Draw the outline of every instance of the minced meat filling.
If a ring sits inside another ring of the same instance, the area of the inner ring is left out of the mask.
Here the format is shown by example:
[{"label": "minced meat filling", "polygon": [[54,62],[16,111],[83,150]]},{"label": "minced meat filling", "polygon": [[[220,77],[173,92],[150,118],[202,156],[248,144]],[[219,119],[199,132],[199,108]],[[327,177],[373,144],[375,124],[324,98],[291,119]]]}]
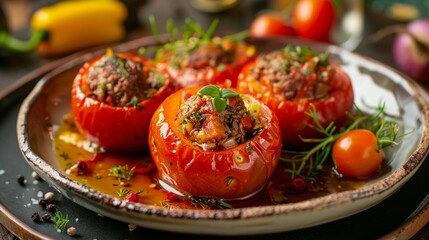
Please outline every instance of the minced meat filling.
[{"label": "minced meat filling", "polygon": [[193,142],[208,150],[219,150],[231,148],[253,137],[255,133],[254,128],[255,124],[255,120],[249,113],[243,101],[240,97],[235,97],[229,98],[225,110],[219,113],[214,110],[211,97],[198,95],[194,95],[184,102],[179,111],[178,118],[182,125],[184,134]]},{"label": "minced meat filling", "polygon": [[201,69],[207,67],[217,67],[223,64],[228,64],[232,62],[234,58],[234,43],[222,45],[210,42],[193,47],[189,46],[184,47],[176,52],[175,56],[171,59],[170,63],[175,66],[179,68],[186,68]]},{"label": "minced meat filling", "polygon": [[333,70],[329,65],[322,61],[321,56],[315,55],[313,51],[312,54],[299,53],[288,49],[269,53],[259,58],[258,59],[251,73],[255,78],[265,82],[265,84],[272,87],[271,91],[276,94],[284,95],[285,100],[292,101],[296,99],[300,99],[305,98],[309,100],[322,99],[327,95],[330,89],[329,84]]},{"label": "minced meat filling", "polygon": [[164,74],[154,71],[144,71],[142,63],[126,58],[122,58],[113,54],[114,55],[107,55],[103,57],[89,69],[89,72],[86,80],[91,91],[91,95],[95,96],[99,101],[107,103],[112,106],[117,107],[131,106],[153,96],[164,84],[166,77]]}]

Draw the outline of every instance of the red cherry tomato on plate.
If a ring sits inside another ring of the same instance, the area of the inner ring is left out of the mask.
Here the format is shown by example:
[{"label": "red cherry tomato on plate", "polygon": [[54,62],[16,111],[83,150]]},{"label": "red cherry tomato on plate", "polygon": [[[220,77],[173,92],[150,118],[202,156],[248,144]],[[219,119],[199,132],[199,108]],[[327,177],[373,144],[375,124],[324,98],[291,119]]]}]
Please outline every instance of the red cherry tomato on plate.
[{"label": "red cherry tomato on plate", "polygon": [[361,177],[367,177],[376,171],[382,162],[383,154],[382,150],[377,151],[376,149],[378,145],[378,140],[375,134],[368,130],[362,129],[357,129],[346,133],[339,138],[334,144],[332,151],[332,156],[336,164],[337,171],[346,177],[350,177],[354,178]]},{"label": "red cherry tomato on plate", "polygon": [[260,37],[281,36],[294,36],[295,32],[294,28],[285,21],[285,20],[278,16],[266,14],[262,14],[255,18],[251,24],[249,29],[249,33],[251,37]]},{"label": "red cherry tomato on plate", "polygon": [[294,9],[292,17],[294,26],[296,31],[298,35],[302,37],[320,41],[325,41],[329,42],[330,38],[330,34],[335,23],[335,9],[333,4],[331,0],[299,0],[296,5]]}]

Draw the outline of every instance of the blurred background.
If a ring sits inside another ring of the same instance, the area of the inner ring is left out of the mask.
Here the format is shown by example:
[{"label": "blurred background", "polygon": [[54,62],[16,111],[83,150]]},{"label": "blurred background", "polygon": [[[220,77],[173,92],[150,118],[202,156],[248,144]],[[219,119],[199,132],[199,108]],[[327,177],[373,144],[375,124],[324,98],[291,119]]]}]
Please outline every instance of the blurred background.
[{"label": "blurred background", "polygon": [[[393,41],[400,32],[397,27],[402,25],[402,32],[407,24],[418,19],[427,19],[429,15],[429,1],[411,0],[392,1],[388,0],[323,0],[319,1],[309,0],[310,5],[298,8],[298,3],[305,1],[295,0],[179,0],[174,1],[164,0],[121,0],[128,11],[122,24],[126,32],[120,38],[103,42],[104,45],[137,38],[143,36],[151,35],[148,19],[150,15],[154,15],[160,33],[164,33],[166,19],[173,19],[176,25],[184,24],[184,19],[188,17],[200,24],[203,29],[207,28],[213,19],[217,18],[221,20],[217,30],[220,34],[249,30],[251,35],[266,36],[273,35],[303,37],[338,45],[351,51],[355,51],[382,61],[391,66],[396,67],[415,78],[409,69],[396,62],[392,52]],[[47,6],[57,4],[59,0],[0,0],[0,32],[6,32],[12,37],[18,40],[25,41],[31,37],[33,19],[35,12]],[[43,54],[39,55],[27,50],[28,54],[14,54],[3,49],[0,35],[0,65],[10,65],[6,62],[29,59],[38,59],[42,62],[67,55],[77,51],[86,50],[94,46],[77,46],[72,50],[55,54]],[[329,37],[324,39],[306,34],[319,28],[321,22],[334,26],[324,31],[329,33]],[[282,24],[293,29],[292,33],[270,19],[257,19],[262,15],[273,15],[281,19]],[[326,1],[334,7],[334,19],[329,24],[329,14],[324,5]],[[315,22],[318,26],[306,26]],[[69,30],[63,29],[64,33]]]}]

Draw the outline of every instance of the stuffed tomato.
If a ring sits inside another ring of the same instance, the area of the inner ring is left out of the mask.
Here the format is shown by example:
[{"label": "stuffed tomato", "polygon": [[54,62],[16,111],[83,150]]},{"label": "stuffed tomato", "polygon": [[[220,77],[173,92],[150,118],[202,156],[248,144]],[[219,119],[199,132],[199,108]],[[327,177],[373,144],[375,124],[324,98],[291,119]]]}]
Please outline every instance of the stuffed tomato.
[{"label": "stuffed tomato", "polygon": [[214,84],[226,87],[235,87],[237,78],[243,66],[254,58],[256,54],[255,47],[242,42],[216,37],[209,39],[192,38],[188,40],[181,40],[166,44],[157,51],[155,59],[161,70],[166,70],[180,87],[184,87],[201,86],[210,84]]},{"label": "stuffed tomato", "polygon": [[237,87],[239,91],[253,95],[271,108],[278,118],[280,123],[284,149],[304,149],[312,146],[312,142],[305,142],[305,139],[309,140],[323,136],[320,132],[314,130],[314,121],[307,113],[311,110],[313,104],[317,111],[317,118],[324,128],[333,123],[339,130],[348,123],[348,114],[352,111],[354,99],[352,84],[347,74],[336,65],[329,62],[328,55],[324,54],[316,54],[312,49],[288,46],[283,49],[271,52],[261,56],[245,67],[239,77]]},{"label": "stuffed tomato", "polygon": [[150,118],[163,100],[176,90],[168,75],[157,70],[151,64],[149,60],[136,55],[125,53],[114,53],[109,49],[105,55],[87,62],[79,71],[73,82],[71,102],[72,111],[77,128],[87,139],[97,144],[106,151],[141,151],[147,149],[147,141]]},{"label": "stuffed tomato", "polygon": [[160,179],[181,192],[194,196],[233,199],[243,198],[255,193],[263,187],[270,177],[276,167],[281,151],[281,138],[278,120],[268,107],[248,95],[240,95],[229,89],[222,89],[217,86],[210,85],[205,87],[186,88],[168,97],[158,108],[151,121],[149,136],[149,145],[151,154],[158,169]]}]

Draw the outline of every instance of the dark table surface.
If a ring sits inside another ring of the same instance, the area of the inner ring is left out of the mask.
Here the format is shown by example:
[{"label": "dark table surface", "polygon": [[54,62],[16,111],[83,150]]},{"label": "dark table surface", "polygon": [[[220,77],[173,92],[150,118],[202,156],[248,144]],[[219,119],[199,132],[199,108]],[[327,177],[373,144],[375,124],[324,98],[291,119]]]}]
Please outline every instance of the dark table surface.
[{"label": "dark table surface", "polygon": [[[129,3],[134,5],[130,12],[131,16],[128,23],[129,32],[126,40],[132,39],[150,34],[147,18],[150,15],[154,15],[159,24],[159,28],[163,31],[165,21],[170,18],[180,23],[188,16],[205,28],[209,25],[214,18],[220,18],[220,24],[217,30],[221,33],[227,33],[240,31],[248,28],[251,21],[260,11],[269,7],[267,1],[255,0],[242,0],[239,5],[229,10],[217,13],[207,13],[193,8],[188,1],[182,0],[181,1],[154,0],[141,3],[137,1],[129,1]],[[7,89],[14,85],[20,79],[29,75],[33,70],[45,67],[59,59],[48,59],[42,58],[36,54],[16,55],[0,53],[0,89]],[[370,45],[360,45],[355,52],[371,57],[395,68],[390,51],[389,47],[385,45]],[[429,226],[427,223],[414,237],[414,239],[429,239]],[[365,18],[365,36],[374,31],[374,25],[366,13]],[[4,226],[0,225],[0,239],[13,239],[17,237],[12,235]],[[19,36],[25,36],[26,30],[25,25],[22,29],[18,29],[15,34]],[[428,89],[426,85],[422,87]]]}]

